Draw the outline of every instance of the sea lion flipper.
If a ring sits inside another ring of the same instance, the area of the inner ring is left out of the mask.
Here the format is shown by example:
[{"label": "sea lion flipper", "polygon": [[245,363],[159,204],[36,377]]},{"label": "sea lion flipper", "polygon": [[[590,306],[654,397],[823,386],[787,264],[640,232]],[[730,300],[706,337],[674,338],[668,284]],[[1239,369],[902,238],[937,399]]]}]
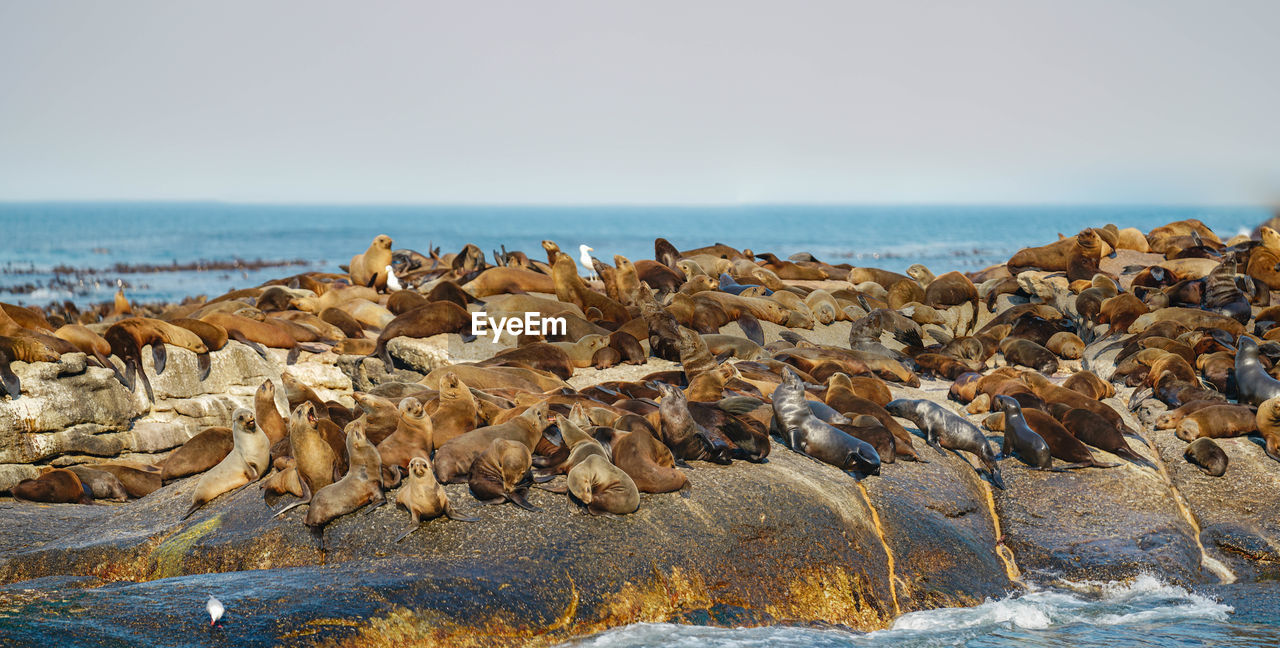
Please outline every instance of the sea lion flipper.
[{"label": "sea lion flipper", "polygon": [[695,469],[690,465],[682,458],[676,458],[674,461],[675,466],[692,470]]},{"label": "sea lion flipper", "polygon": [[394,540],[394,543],[398,543],[420,528],[421,524],[419,523],[413,523],[401,534]]},{"label": "sea lion flipper", "polygon": [[457,512],[450,503],[446,502],[444,509],[445,515],[452,520],[466,522],[478,522],[479,518],[476,517],[464,516]]},{"label": "sea lion flipper", "polygon": [[681,497],[686,498],[690,498],[692,486],[690,482],[686,480],[684,485],[679,489],[679,493]]},{"label": "sea lion flipper", "polygon": [[21,389],[21,383],[19,378],[12,370],[7,362],[0,363],[0,383],[2,383],[6,393],[15,401],[20,397]]},{"label": "sea lion flipper", "polygon": [[153,391],[149,379],[144,370],[140,366],[137,372],[142,382],[148,398],[151,403],[155,402]]},{"label": "sea lion flipper", "polygon": [[167,362],[167,351],[164,342],[155,342],[152,346],[153,361],[156,375],[158,376],[164,373]]},{"label": "sea lion flipper", "polygon": [[299,357],[301,349],[296,343],[295,346],[289,349],[286,358],[286,365],[294,365]]},{"label": "sea lion flipper", "polygon": [[556,486],[550,486],[536,485],[536,487],[546,491],[560,494],[564,494],[568,492],[567,486],[565,484],[561,484]]},{"label": "sea lion flipper", "polygon": [[211,356],[209,352],[197,354],[198,377],[201,382],[207,379],[211,372]]},{"label": "sea lion flipper", "polygon": [[988,476],[992,485],[993,485],[1002,490],[1005,490],[1005,484],[999,471],[989,472]]},{"label": "sea lion flipper", "polygon": [[1055,472],[1064,472],[1071,470],[1093,467],[1096,465],[1094,461],[1087,461],[1083,462],[1079,462],[1068,464],[1051,469]]},{"label": "sea lion flipper", "polygon": [[541,512],[541,509],[533,505],[527,500],[525,490],[517,490],[507,495],[507,498],[513,503],[523,509],[533,512]]},{"label": "sea lion flipper", "polygon": [[764,334],[760,323],[756,317],[744,311],[737,319],[739,325],[747,339],[761,346],[764,346]]}]

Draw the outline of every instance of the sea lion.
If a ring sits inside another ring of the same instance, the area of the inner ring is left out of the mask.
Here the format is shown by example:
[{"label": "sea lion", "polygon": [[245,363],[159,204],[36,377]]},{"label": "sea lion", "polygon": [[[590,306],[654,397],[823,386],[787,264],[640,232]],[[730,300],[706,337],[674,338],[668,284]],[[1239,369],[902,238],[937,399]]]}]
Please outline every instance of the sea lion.
[{"label": "sea lion", "polygon": [[232,428],[222,427],[208,427],[194,435],[181,446],[169,454],[162,464],[161,471],[161,479],[165,482],[195,474],[204,472],[217,465],[231,452],[234,446]]},{"label": "sea lion", "polygon": [[1059,357],[1067,359],[1079,359],[1083,356],[1084,348],[1084,342],[1074,333],[1066,331],[1061,331],[1052,335],[1044,346]]},{"label": "sea lion", "polygon": [[234,442],[233,450],[220,462],[202,475],[193,493],[191,505],[181,519],[186,519],[197,509],[218,496],[246,485],[264,475],[270,463],[270,444],[266,436],[256,425],[251,410],[240,408],[233,413],[232,429]]},{"label": "sea lion", "polygon": [[1228,458],[1225,452],[1210,438],[1198,438],[1188,445],[1184,453],[1184,458],[1190,463],[1194,465],[1207,475],[1214,477],[1220,477],[1224,475],[1228,466]]},{"label": "sea lion", "polygon": [[387,281],[387,274],[386,267],[392,264],[392,239],[386,235],[377,235],[365,252],[354,256],[350,261],[349,270],[350,279],[354,286],[367,286],[380,290],[385,288]]},{"label": "sea lion", "polygon": [[471,329],[471,320],[468,311],[451,302],[436,302],[409,311],[392,319],[379,335],[374,353],[370,357],[380,357],[388,373],[392,370],[393,364],[386,344],[396,337],[426,338],[443,333],[462,333],[465,337],[470,337]]},{"label": "sea lion", "polygon": [[473,279],[461,287],[470,294],[480,299],[503,294],[520,294],[534,292],[555,294],[555,283],[551,276],[528,269],[512,267],[493,267],[483,271]]},{"label": "sea lion", "polygon": [[411,515],[412,523],[406,531],[396,538],[395,542],[399,542],[419,528],[422,522],[438,517],[443,514],[454,520],[472,522],[479,519],[460,515],[452,506],[444,489],[436,479],[429,458],[419,456],[410,460],[407,477],[404,484],[397,493],[396,500],[397,504],[406,508]]},{"label": "sea lion", "polygon": [[437,409],[431,415],[433,431],[433,447],[437,450],[445,443],[475,429],[479,423],[477,403],[469,388],[454,372],[450,371],[444,374],[439,383],[439,393]]},{"label": "sea lion", "polygon": [[257,425],[267,437],[273,446],[286,438],[288,432],[284,417],[280,413],[277,407],[275,397],[276,393],[274,381],[266,379],[255,392],[254,405],[255,420]]},{"label": "sea lion", "polygon": [[1076,391],[1095,400],[1101,400],[1115,395],[1115,387],[1109,382],[1103,380],[1091,371],[1083,370],[1068,377],[1063,383],[1063,387]]},{"label": "sea lion", "polygon": [[[645,424],[627,432],[614,431],[620,433],[610,444],[613,463],[630,476],[640,492],[651,493],[663,493],[679,491],[687,494],[691,487],[688,477],[675,467],[675,460],[669,448],[656,438],[651,427]],[[643,418],[635,417],[637,421],[644,422]]]},{"label": "sea lion", "polygon": [[563,441],[562,448],[568,452],[562,455],[563,460],[556,463],[548,463],[537,471],[534,476],[535,481],[542,482],[549,481],[554,475],[565,474],[588,456],[596,453],[609,459],[608,454],[602,444],[582,429],[581,425],[589,425],[589,420],[582,404],[578,403],[573,406],[571,418],[566,418],[562,415],[556,413],[556,426],[559,430]]},{"label": "sea lion", "polygon": [[1088,445],[1105,451],[1142,465],[1155,469],[1154,464],[1134,451],[1128,444],[1123,435],[1112,425],[1099,415],[1092,411],[1069,407],[1065,405],[1056,405],[1064,410],[1058,418],[1070,434],[1080,441]]},{"label": "sea lion", "polygon": [[731,448],[721,439],[715,436],[696,422],[690,410],[689,403],[683,392],[677,386],[660,381],[657,385],[661,395],[658,412],[657,420],[661,440],[671,451],[678,465],[687,465],[685,461],[699,459],[722,464],[731,463]]},{"label": "sea lion", "polygon": [[1047,374],[1057,373],[1058,361],[1054,353],[1048,349],[1028,339],[1010,337],[1004,339],[1000,345],[1000,350],[1010,364],[1025,366]]},{"label": "sea lion", "polygon": [[1175,432],[1180,439],[1189,442],[1198,438],[1229,438],[1243,436],[1258,431],[1257,416],[1251,408],[1243,405],[1219,404],[1198,410],[1186,416],[1178,423]]},{"label": "sea lion", "polygon": [[[868,443],[875,449],[883,464],[892,464],[896,461],[895,439],[884,424],[875,417],[868,415],[858,415],[848,416],[838,414],[844,420],[826,420],[830,425],[858,439]],[[811,405],[818,401],[810,401]]]},{"label": "sea lion", "polygon": [[1194,412],[1211,406],[1224,404],[1224,402],[1219,400],[1194,400],[1185,403],[1175,409],[1164,412],[1157,417],[1155,424],[1155,429],[1159,430],[1164,429],[1175,429],[1182,419]]},{"label": "sea lion", "polygon": [[100,499],[121,502],[128,500],[128,494],[123,484],[114,474],[82,465],[66,467],[79,478],[84,486],[88,488],[94,499]]},{"label": "sea lion", "polygon": [[207,378],[211,370],[211,361],[210,352],[220,350],[224,348],[229,338],[226,330],[219,326],[201,320],[186,318],[177,318],[168,321],[174,325],[190,331],[202,341],[207,349],[204,353],[197,353],[198,378],[203,381]]},{"label": "sea lion", "polygon": [[784,440],[791,449],[844,470],[851,470],[867,474],[879,474],[881,459],[873,446],[824,422],[814,415],[807,400],[803,383],[796,373],[788,369],[783,373],[783,381],[772,393],[774,420]]},{"label": "sea lion", "polygon": [[161,472],[153,466],[128,463],[104,463],[88,465],[90,468],[110,473],[118,479],[123,486],[129,497],[138,498],[144,497],[162,487]]},{"label": "sea lion", "polygon": [[[570,355],[565,350],[550,343],[534,342],[517,347],[500,351],[490,358],[477,363],[478,366],[520,366],[548,372],[566,381],[573,376],[575,365]],[[585,366],[589,365],[590,357]],[[601,337],[601,341],[607,340]]]},{"label": "sea lion", "polygon": [[[280,515],[297,506],[310,503],[315,493],[321,489],[333,483],[341,474],[338,454],[331,441],[318,429],[323,420],[317,418],[314,404],[310,402],[303,402],[291,412],[288,423],[289,428],[288,441],[302,488],[301,501],[288,505],[275,514]],[[344,441],[344,447],[350,442]]]},{"label": "sea lion", "polygon": [[264,492],[264,496],[269,495],[279,496],[285,494],[289,494],[301,498],[304,494],[303,488],[299,474],[296,468],[296,461],[290,456],[279,456],[273,459],[272,465],[274,469],[271,474],[260,482],[260,487]]},{"label": "sea lion", "polygon": [[420,401],[413,397],[405,397],[397,406],[399,421],[394,432],[381,441],[377,446],[384,471],[395,465],[408,470],[410,460],[415,457],[429,457],[434,448],[432,419],[426,414]]},{"label": "sea lion", "polygon": [[1051,469],[1052,463],[1052,455],[1048,445],[1043,438],[1028,426],[1020,406],[1012,397],[1004,395],[996,395],[993,400],[1003,414],[1003,424],[1004,438],[1002,448],[1002,456],[1016,456],[1029,465],[1039,470]]},{"label": "sea lion", "polygon": [[331,307],[325,309],[318,314],[321,320],[337,327],[347,338],[358,339],[362,338],[364,331],[363,325],[353,317],[345,311],[335,307]]},{"label": "sea lion", "polygon": [[1256,417],[1256,425],[1259,433],[1262,437],[1264,442],[1264,449],[1267,455],[1276,461],[1280,461],[1280,399],[1268,399],[1259,406]]},{"label": "sea lion", "polygon": [[323,527],[333,520],[355,511],[370,503],[377,507],[385,502],[381,479],[381,466],[378,451],[365,437],[363,420],[355,420],[345,428],[347,454],[349,458],[349,469],[342,479],[320,489],[313,494],[304,522],[317,536],[323,551]]},{"label": "sea lion", "polygon": [[472,430],[440,445],[434,458],[434,467],[437,478],[441,483],[465,483],[469,477],[470,467],[477,457],[489,447],[494,439],[503,438],[521,442],[531,451],[535,449],[547,425],[548,402],[544,400],[529,407],[522,413],[505,422]]},{"label": "sea lion", "polygon": [[536,512],[541,510],[527,502],[527,492],[532,480],[531,474],[532,458],[529,448],[520,442],[497,438],[477,457],[470,468],[469,489],[476,498],[485,504],[499,504],[509,501],[526,510]]},{"label": "sea lion", "polygon": [[1076,438],[1055,418],[1041,409],[1022,409],[1028,427],[1041,437],[1048,445],[1052,456],[1069,463],[1059,469],[1072,469],[1089,467],[1106,468],[1116,467],[1120,464],[1098,462],[1084,444]]},{"label": "sea lion", "polygon": [[837,373],[828,378],[827,389],[824,395],[824,402],[837,412],[851,417],[857,415],[868,415],[877,419],[894,436],[895,455],[911,461],[926,462],[915,452],[911,439],[911,435],[878,403],[859,396],[853,388],[853,381],[845,374]]},{"label": "sea lion", "polygon": [[969,452],[976,456],[986,469],[992,484],[999,488],[1005,489],[995,458],[985,437],[977,426],[942,406],[927,400],[896,399],[888,404],[885,409],[895,416],[913,421],[923,434],[927,444],[933,447],[941,454],[944,448]]},{"label": "sea lion", "polygon": [[1280,396],[1280,382],[1268,374],[1259,361],[1259,352],[1257,343],[1249,336],[1241,336],[1238,342],[1238,347],[1235,359],[1235,373],[1239,402],[1257,406],[1271,398]]},{"label": "sea lion", "polygon": [[93,504],[92,494],[73,471],[65,469],[53,469],[42,474],[35,479],[22,480],[11,488],[10,492],[15,500],[50,503],[68,503]]},{"label": "sea lion", "polygon": [[639,508],[639,492],[636,485],[630,476],[600,455],[591,455],[568,472],[567,487],[571,495],[584,505],[587,511],[593,515],[617,516],[632,513]]}]

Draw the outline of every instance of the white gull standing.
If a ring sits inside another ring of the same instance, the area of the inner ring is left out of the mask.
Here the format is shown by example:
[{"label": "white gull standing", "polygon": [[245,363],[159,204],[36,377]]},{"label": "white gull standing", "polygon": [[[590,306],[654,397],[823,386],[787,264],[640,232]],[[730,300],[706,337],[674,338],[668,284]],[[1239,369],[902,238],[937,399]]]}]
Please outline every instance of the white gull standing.
[{"label": "white gull standing", "polygon": [[580,254],[579,263],[586,269],[587,273],[588,279],[597,279],[594,266],[590,253],[594,249],[585,244],[580,244]]}]

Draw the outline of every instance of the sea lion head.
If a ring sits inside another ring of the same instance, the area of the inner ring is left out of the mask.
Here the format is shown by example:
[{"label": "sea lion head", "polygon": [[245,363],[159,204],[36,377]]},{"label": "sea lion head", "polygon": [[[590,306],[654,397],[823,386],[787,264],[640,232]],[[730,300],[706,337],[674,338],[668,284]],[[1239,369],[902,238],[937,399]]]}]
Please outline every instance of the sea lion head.
[{"label": "sea lion head", "polygon": [[257,390],[257,394],[264,398],[274,400],[275,392],[275,387],[274,382],[269,379],[262,383]]},{"label": "sea lion head", "polygon": [[525,409],[526,410],[519,416],[534,425],[535,429],[542,430],[546,428],[551,421],[549,418],[549,400],[543,400]]},{"label": "sea lion head", "polygon": [[423,412],[423,408],[421,403],[417,398],[411,397],[406,397],[397,405],[397,409],[402,415],[417,419],[422,418]]},{"label": "sea lion head", "polygon": [[233,412],[233,430],[251,434],[257,431],[256,423],[253,411],[246,408],[239,408]]},{"label": "sea lion head", "polygon": [[392,239],[387,235],[384,234],[376,236],[371,245],[371,248],[373,248],[390,251],[393,243]]},{"label": "sea lion head", "polygon": [[1260,228],[1260,238],[1263,246],[1274,251],[1280,251],[1280,234],[1274,229],[1268,226],[1264,226]]},{"label": "sea lion head", "polygon": [[409,462],[408,470],[410,479],[423,479],[432,474],[429,460],[421,456],[417,456],[412,458]]},{"label": "sea lion head", "polygon": [[620,255],[614,255],[613,258],[616,266],[620,271],[626,269],[631,270],[633,269],[633,265],[631,261],[625,257]]}]

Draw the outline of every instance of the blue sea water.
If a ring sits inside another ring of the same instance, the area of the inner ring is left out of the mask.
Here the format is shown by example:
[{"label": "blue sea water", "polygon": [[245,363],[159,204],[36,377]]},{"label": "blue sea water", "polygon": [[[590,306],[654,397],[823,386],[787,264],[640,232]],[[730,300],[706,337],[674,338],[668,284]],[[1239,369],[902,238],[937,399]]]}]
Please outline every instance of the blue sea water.
[{"label": "blue sea water", "polygon": [[[393,236],[396,248],[457,250],[470,241],[488,254],[502,246],[542,259],[541,239],[552,239],[568,250],[586,242],[603,261],[618,253],[631,258],[652,258],[654,237],[664,237],[682,249],[719,242],[785,257],[804,250],[827,262],[873,265],[899,271],[914,263],[924,263],[935,271],[973,270],[1004,261],[1020,247],[1049,243],[1064,234],[1112,222],[1145,230],[1180,218],[1199,218],[1224,237],[1249,230],[1273,214],[1259,207],[1214,207],[818,206],[750,205],[713,207],[629,206],[520,207],[516,206],[327,206],[200,203],[8,203],[0,207],[0,300],[37,305],[68,299],[81,303],[110,299],[118,279],[125,281],[130,298],[139,301],[169,301],[201,293],[212,295],[305,270],[336,270],[380,233]],[[168,264],[235,260],[304,260],[305,266],[226,271],[125,274],[110,271],[115,264]],[[98,273],[55,277],[57,266],[98,269]]]}]

